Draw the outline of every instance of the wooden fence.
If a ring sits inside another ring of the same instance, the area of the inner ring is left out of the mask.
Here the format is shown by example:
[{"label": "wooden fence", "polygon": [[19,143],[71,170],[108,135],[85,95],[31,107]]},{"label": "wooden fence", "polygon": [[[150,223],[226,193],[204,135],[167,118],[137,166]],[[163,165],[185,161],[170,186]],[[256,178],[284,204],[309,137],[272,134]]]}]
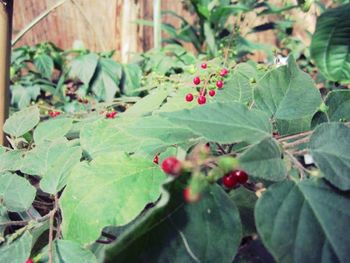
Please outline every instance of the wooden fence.
[{"label": "wooden fence", "polygon": [[[153,0],[67,0],[64,4],[59,7],[28,32],[15,46],[26,44],[32,45],[44,41],[50,41],[62,48],[70,48],[75,40],[82,40],[87,48],[97,51],[102,51],[115,49],[117,51],[116,58],[125,62],[128,60],[133,53],[145,51],[153,47],[153,29],[150,27],[139,25],[134,22],[137,19],[153,20]],[[14,9],[13,38],[22,29],[36,17],[51,6],[55,4],[58,0],[16,0]],[[295,12],[297,24],[296,34],[308,41],[304,32],[305,28],[313,32],[315,25],[315,10],[305,14],[299,11]],[[189,13],[183,9],[183,5],[181,0],[161,0],[161,6],[162,10],[171,10],[178,13],[187,19],[194,20]],[[276,39],[272,31],[252,35],[250,39],[264,43],[275,44]],[[255,25],[275,19],[274,16],[261,18],[251,17]],[[165,17],[162,21],[178,25],[180,21],[171,17]],[[282,2],[277,0],[270,0],[277,4]],[[253,25],[248,23],[248,27]],[[191,48],[191,44],[186,46]]]}]

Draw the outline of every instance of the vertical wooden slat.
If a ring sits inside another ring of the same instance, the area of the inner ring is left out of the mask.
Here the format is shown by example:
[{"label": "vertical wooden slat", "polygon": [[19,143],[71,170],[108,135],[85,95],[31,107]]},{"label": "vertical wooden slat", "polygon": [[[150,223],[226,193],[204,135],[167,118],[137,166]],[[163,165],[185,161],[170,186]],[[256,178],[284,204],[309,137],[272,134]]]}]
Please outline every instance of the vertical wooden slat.
[{"label": "vertical wooden slat", "polygon": [[3,130],[3,125],[8,114],[9,94],[9,71],[10,63],[11,41],[12,15],[13,11],[13,0],[9,0],[5,1],[0,1],[0,141],[3,145],[5,141]]}]

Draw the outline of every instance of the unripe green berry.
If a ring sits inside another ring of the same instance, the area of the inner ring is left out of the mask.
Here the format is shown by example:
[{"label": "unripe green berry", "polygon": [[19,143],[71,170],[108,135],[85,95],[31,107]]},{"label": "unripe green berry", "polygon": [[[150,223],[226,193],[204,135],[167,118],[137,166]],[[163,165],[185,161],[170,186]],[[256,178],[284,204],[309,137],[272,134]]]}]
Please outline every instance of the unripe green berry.
[{"label": "unripe green berry", "polygon": [[237,168],[239,164],[238,160],[236,158],[229,156],[223,156],[218,158],[218,166],[222,169],[224,173],[227,173]]}]

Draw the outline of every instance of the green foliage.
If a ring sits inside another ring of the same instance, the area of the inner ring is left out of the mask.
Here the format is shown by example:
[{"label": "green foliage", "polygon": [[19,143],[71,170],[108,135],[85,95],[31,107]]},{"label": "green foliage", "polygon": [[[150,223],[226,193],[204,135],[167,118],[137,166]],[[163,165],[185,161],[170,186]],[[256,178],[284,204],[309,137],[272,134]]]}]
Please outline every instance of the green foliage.
[{"label": "green foliage", "polygon": [[330,9],[325,12],[318,18],[317,23],[316,31],[312,38],[311,53],[315,61],[317,66],[323,75],[329,80],[350,83],[350,65],[349,52],[350,30],[348,15],[350,8],[350,4],[346,4],[333,9]]}]

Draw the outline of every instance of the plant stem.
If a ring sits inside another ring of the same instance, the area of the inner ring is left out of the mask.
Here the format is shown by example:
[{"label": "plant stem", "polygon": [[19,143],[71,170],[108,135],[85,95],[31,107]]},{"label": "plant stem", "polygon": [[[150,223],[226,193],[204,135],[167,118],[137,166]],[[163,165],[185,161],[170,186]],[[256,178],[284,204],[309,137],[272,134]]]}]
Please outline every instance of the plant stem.
[{"label": "plant stem", "polygon": [[52,245],[53,241],[54,221],[55,215],[58,209],[58,199],[57,195],[55,195],[54,200],[54,208],[50,213],[49,230],[49,234],[48,249],[49,263],[53,263],[53,252]]},{"label": "plant stem", "polygon": [[307,137],[294,141],[293,142],[284,144],[284,148],[290,148],[306,143],[310,141],[310,137]]}]

